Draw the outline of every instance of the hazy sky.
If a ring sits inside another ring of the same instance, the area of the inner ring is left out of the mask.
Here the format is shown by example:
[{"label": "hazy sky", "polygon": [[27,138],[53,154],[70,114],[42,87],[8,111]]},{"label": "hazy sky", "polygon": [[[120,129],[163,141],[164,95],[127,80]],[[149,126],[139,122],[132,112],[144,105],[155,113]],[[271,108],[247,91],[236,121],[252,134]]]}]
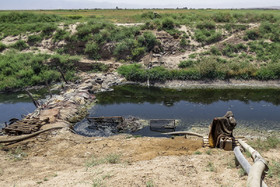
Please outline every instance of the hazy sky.
[{"label": "hazy sky", "polygon": [[163,7],[172,8],[180,7],[197,8],[246,8],[265,7],[280,6],[280,0],[184,0],[128,0],[67,0],[0,0],[0,9],[59,9],[63,9],[96,8],[114,8],[117,6],[121,8],[165,8]]}]

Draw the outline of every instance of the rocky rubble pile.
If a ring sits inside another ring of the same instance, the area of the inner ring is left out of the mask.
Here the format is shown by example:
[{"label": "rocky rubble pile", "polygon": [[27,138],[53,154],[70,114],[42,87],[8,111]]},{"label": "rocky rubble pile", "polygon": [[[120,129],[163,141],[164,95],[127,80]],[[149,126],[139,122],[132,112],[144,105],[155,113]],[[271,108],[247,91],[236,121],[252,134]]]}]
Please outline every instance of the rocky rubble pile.
[{"label": "rocky rubble pile", "polygon": [[75,123],[83,119],[87,114],[88,107],[92,105],[95,101],[94,93],[102,91],[109,91],[111,86],[117,85],[124,81],[116,72],[112,73],[104,74],[100,73],[94,74],[83,73],[80,75],[81,79],[73,83],[66,84],[59,95],[53,95],[53,96],[41,101],[42,104],[32,113],[27,116],[27,118],[38,118],[42,120],[48,118],[50,123],[63,122],[71,123]]}]

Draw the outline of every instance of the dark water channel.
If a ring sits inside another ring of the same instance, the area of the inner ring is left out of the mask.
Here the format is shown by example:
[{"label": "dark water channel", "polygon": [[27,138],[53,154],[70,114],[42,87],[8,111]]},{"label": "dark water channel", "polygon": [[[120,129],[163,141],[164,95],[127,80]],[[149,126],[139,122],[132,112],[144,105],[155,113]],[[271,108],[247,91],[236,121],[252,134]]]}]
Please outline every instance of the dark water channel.
[{"label": "dark water channel", "polygon": [[[22,115],[26,115],[29,113],[33,112],[35,109],[35,107],[31,100],[26,93],[27,92],[14,92],[10,93],[0,93],[0,129],[4,127],[4,123],[7,122],[12,118],[16,118],[21,119]],[[36,90],[30,90],[30,91],[35,99],[42,99],[46,97],[47,90],[45,89],[40,89]],[[54,92],[58,94],[58,91]]]},{"label": "dark water channel", "polygon": [[[98,104],[90,110],[90,116],[98,117],[101,116],[134,116],[145,119],[176,119],[181,120],[175,130],[187,130],[193,126],[208,126],[214,117],[218,117],[222,116],[229,110],[233,111],[239,126],[244,126],[257,129],[272,130],[280,130],[280,89],[200,89],[178,90],[156,88],[152,87],[150,88],[132,85],[116,86],[113,91],[101,93],[97,94]],[[157,133],[151,132],[147,126],[135,134],[157,136]]]}]

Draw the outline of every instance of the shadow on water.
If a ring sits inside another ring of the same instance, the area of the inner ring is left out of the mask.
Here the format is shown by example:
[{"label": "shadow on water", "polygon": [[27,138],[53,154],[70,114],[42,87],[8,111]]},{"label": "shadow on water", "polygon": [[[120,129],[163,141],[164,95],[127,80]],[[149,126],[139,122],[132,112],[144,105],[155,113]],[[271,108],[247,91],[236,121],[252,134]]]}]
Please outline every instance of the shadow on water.
[{"label": "shadow on water", "polygon": [[[114,91],[99,93],[96,96],[99,102],[90,111],[90,116],[125,116],[135,116],[144,119],[176,119],[181,120],[175,130],[187,130],[192,126],[208,126],[214,117],[222,116],[229,110],[233,111],[238,123],[244,126],[260,129],[269,129],[280,130],[280,89],[199,89],[177,90],[161,88],[136,86],[137,85],[126,85],[114,87]],[[135,133],[142,135],[156,136],[159,134],[150,131],[148,126]],[[75,126],[79,127],[83,123],[79,123]]]}]

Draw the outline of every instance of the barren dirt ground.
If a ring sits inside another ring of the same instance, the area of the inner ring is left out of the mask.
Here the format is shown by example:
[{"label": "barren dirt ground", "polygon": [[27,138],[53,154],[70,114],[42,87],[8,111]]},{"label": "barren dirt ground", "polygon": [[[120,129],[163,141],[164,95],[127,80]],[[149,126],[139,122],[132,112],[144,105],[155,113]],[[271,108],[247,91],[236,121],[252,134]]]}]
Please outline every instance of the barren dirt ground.
[{"label": "barren dirt ground", "polygon": [[[203,148],[202,139],[191,137],[162,138],[134,137],[130,135],[120,135],[107,138],[91,137],[84,137],[74,134],[67,130],[63,129],[59,131],[49,132],[21,143],[3,147],[0,153],[0,187],[21,186],[112,186],[222,186],[246,186],[246,182],[247,176],[243,176],[241,170],[235,167],[234,154],[230,151],[225,151],[218,149]],[[280,160],[280,150],[272,150],[264,155],[267,160]],[[266,181],[269,186],[277,186],[277,181],[269,179]]]}]

